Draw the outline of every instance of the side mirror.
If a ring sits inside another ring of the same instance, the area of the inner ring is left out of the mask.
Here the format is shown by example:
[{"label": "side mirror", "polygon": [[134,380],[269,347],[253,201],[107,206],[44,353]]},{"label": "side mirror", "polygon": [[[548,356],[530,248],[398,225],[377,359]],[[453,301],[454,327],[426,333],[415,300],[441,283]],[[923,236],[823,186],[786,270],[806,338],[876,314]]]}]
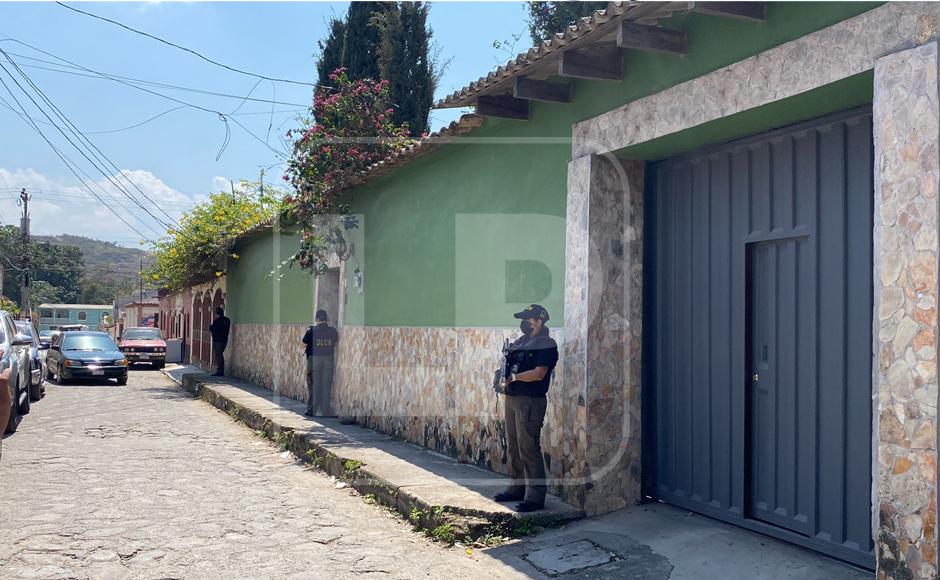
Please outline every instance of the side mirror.
[{"label": "side mirror", "polygon": [[120,340],[122,339],[121,335],[118,335],[116,338],[116,340]]}]

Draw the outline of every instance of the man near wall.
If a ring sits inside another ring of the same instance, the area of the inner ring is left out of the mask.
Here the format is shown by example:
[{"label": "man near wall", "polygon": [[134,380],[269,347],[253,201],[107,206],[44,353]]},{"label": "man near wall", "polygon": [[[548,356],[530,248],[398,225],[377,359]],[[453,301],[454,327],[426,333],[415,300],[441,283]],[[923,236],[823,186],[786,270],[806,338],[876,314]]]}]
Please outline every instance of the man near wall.
[{"label": "man near wall", "polygon": [[505,380],[505,420],[511,482],[508,488],[495,496],[496,501],[502,502],[522,500],[516,507],[517,512],[531,512],[544,508],[546,490],[544,462],[540,445],[540,437],[546,411],[547,401],[546,396],[559,355],[556,343],[550,336],[546,323],[550,319],[547,310],[538,304],[533,304],[514,314],[515,319],[521,319],[520,328],[524,334],[512,344],[510,366],[515,370]]},{"label": "man near wall", "polygon": [[328,324],[328,316],[325,310],[316,311],[315,317],[316,325],[309,327],[302,340],[307,358],[307,372],[306,379],[308,394],[306,416],[322,416],[329,417],[333,416],[331,405],[331,393],[334,371],[334,359],[336,346],[338,342],[338,333],[336,329]]},{"label": "man near wall", "polygon": [[224,352],[228,341],[231,323],[229,318],[225,316],[222,306],[215,308],[216,320],[208,327],[212,337],[212,354],[213,358],[216,362],[217,370],[212,376],[224,376]]}]

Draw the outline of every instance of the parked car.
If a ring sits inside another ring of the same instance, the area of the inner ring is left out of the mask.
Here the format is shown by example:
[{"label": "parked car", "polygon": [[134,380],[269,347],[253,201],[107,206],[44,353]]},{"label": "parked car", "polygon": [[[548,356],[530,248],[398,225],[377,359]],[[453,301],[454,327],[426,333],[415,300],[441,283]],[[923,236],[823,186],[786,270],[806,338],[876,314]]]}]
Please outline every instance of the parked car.
[{"label": "parked car", "polygon": [[14,319],[9,312],[0,310],[0,370],[11,369],[9,385],[12,401],[12,406],[8,421],[4,429],[5,433],[14,433],[17,429],[23,415],[28,414],[30,410],[29,384],[29,352],[28,347],[33,342],[22,337],[17,337]]},{"label": "parked car", "polygon": [[130,363],[151,363],[155,369],[161,369],[165,366],[166,354],[166,343],[160,329],[151,327],[131,327],[124,330],[118,341],[120,348]]},{"label": "parked car", "polygon": [[80,331],[87,331],[89,326],[81,324],[71,324],[69,325],[62,325],[57,329],[61,332]]},{"label": "parked car", "polygon": [[15,321],[15,325],[18,337],[29,338],[30,342],[29,351],[29,356],[30,368],[29,366],[30,379],[29,394],[31,401],[37,401],[42,398],[44,391],[44,387],[43,383],[45,375],[45,352],[41,347],[36,331],[30,322],[26,321]]},{"label": "parked car", "polygon": [[88,378],[116,379],[119,385],[126,385],[128,378],[128,361],[112,338],[106,333],[94,331],[74,331],[62,333],[56,337],[50,347],[47,359],[47,379],[56,378],[60,385],[69,379]]},{"label": "parked car", "polygon": [[54,334],[57,334],[57,331],[49,330],[40,330],[39,335],[40,349],[47,350],[51,343]]}]

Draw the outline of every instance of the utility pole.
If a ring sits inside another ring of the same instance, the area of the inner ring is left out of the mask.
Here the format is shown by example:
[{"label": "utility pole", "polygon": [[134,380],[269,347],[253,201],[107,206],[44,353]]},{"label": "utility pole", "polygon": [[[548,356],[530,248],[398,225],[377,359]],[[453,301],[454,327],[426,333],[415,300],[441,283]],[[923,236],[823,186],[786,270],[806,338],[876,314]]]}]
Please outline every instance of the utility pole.
[{"label": "utility pole", "polygon": [[143,288],[144,284],[143,277],[143,260],[141,257],[140,262],[139,274],[140,294],[140,302],[142,305],[143,299]]},{"label": "utility pole", "polygon": [[23,209],[23,215],[21,221],[21,231],[23,243],[23,272],[21,288],[21,315],[29,317],[31,312],[30,297],[30,256],[29,251],[30,229],[30,218],[28,208],[28,204],[31,198],[27,193],[25,187],[21,191],[18,203]]}]

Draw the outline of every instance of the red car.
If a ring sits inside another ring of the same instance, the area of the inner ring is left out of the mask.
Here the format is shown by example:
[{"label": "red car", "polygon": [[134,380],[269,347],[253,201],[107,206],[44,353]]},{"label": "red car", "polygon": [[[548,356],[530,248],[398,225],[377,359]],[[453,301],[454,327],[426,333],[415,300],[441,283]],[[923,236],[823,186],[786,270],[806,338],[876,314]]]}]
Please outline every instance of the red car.
[{"label": "red car", "polygon": [[161,369],[165,366],[166,350],[166,342],[159,329],[150,327],[132,327],[124,330],[122,335],[118,337],[118,345],[130,364],[139,363],[151,363],[155,369]]}]

